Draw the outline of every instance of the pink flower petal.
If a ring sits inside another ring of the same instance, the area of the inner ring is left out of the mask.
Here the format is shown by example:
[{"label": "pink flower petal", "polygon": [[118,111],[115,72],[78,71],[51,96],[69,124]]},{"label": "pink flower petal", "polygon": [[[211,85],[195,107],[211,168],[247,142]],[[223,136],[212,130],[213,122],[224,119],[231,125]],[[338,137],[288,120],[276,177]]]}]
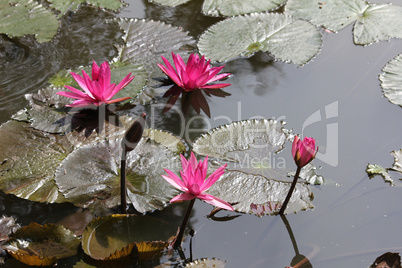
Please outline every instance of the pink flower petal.
[{"label": "pink flower petal", "polygon": [[174,197],[170,200],[171,203],[178,202],[186,201],[187,200],[191,200],[197,197],[195,197],[195,196],[189,193],[185,192],[185,193],[180,194]]},{"label": "pink flower petal", "polygon": [[196,197],[203,200],[205,200],[204,201],[217,207],[219,207],[227,210],[234,211],[234,208],[227,202],[214,196],[207,194],[202,194]]},{"label": "pink flower petal", "polygon": [[171,171],[167,169],[164,169],[168,176],[164,175],[161,176],[166,180],[172,185],[176,188],[182,191],[187,191],[188,189],[181,179],[175,174]]},{"label": "pink flower petal", "polygon": [[211,174],[205,181],[201,187],[201,191],[203,192],[208,190],[224,173],[226,168],[227,164],[224,165],[220,167]]}]

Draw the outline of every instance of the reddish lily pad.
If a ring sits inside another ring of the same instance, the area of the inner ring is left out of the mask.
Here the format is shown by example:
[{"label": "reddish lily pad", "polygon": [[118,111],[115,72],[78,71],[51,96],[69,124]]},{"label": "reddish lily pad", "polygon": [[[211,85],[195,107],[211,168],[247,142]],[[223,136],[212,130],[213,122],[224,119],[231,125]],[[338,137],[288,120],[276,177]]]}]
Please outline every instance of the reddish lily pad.
[{"label": "reddish lily pad", "polygon": [[28,265],[37,266],[48,266],[54,264],[59,259],[76,255],[78,246],[80,243],[80,239],[75,236],[70,230],[66,229],[62,226],[51,224],[40,225],[36,223],[32,223],[27,226],[18,229],[12,237],[3,247],[6,251],[19,261]]},{"label": "reddish lily pad", "polygon": [[[169,244],[160,240],[166,240],[175,232],[175,226],[170,225],[165,222],[149,216],[121,215],[112,215],[110,216],[98,218],[89,223],[82,237],[82,247],[85,253],[95,260],[115,260],[126,257],[131,254],[133,250],[137,251],[139,261],[142,260],[150,259],[161,253]],[[157,230],[166,230],[171,228],[172,234],[166,235],[167,231],[164,231],[165,237]]]}]

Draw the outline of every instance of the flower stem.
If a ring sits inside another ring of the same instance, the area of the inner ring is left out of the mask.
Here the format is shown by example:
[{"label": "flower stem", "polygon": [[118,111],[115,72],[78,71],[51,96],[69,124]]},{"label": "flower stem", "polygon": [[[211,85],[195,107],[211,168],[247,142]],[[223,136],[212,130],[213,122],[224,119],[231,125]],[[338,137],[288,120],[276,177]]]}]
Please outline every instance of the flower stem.
[{"label": "flower stem", "polygon": [[184,233],[186,227],[195,201],[195,197],[194,199],[190,200],[187,210],[180,228],[179,233],[176,238],[173,245],[173,249],[177,249],[180,247],[181,243]]},{"label": "flower stem", "polygon": [[281,209],[280,209],[279,213],[281,216],[284,212],[290,199],[293,192],[295,188],[297,181],[298,178],[301,170],[301,167],[297,167],[297,170],[293,180],[292,184],[288,193],[283,204],[282,205]]},{"label": "flower stem", "polygon": [[120,182],[121,200],[121,210],[123,214],[127,214],[127,210],[126,191],[126,153],[124,149],[123,148],[123,152],[121,161],[120,176],[121,174]]}]

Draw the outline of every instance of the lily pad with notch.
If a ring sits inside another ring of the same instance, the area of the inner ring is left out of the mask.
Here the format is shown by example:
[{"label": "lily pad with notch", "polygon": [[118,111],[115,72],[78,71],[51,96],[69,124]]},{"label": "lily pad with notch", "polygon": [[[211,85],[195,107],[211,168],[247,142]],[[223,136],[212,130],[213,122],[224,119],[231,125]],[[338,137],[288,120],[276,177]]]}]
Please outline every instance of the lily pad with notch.
[{"label": "lily pad with notch", "polygon": [[346,1],[332,0],[325,1],[311,0],[289,0],[285,7],[285,13],[293,16],[297,18],[305,19],[318,26],[322,26],[332,31],[339,31],[354,22],[353,36],[354,34],[354,43],[360,45],[368,45],[375,42],[384,41],[394,38],[402,38],[402,7],[389,4],[371,4],[363,0],[350,0]]},{"label": "lily pad with notch", "polygon": [[259,51],[268,52],[273,56],[275,60],[303,65],[308,62],[319,53],[322,43],[321,35],[316,27],[306,21],[294,19],[292,16],[275,13],[253,13],[248,15],[232,17],[213,25],[204,32],[199,39],[198,46],[200,53],[215,61],[227,61],[242,56],[248,57]]}]

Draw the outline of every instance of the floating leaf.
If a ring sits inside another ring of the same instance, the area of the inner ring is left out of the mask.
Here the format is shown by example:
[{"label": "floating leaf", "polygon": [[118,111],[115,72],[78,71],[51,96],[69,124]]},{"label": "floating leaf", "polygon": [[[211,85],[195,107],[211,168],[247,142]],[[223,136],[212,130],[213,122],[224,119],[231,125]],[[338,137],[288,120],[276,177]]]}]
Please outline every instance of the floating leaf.
[{"label": "floating leaf", "polygon": [[[392,167],[393,168],[384,168],[377,164],[368,164],[366,170],[369,176],[373,176],[378,175],[382,176],[384,178],[385,182],[389,183],[394,186],[396,185],[396,182],[394,181],[389,173],[389,171],[395,171],[399,173],[402,173],[402,149],[398,150],[400,151],[392,151],[391,154],[394,158],[394,163]],[[398,183],[397,185],[399,186],[402,184]]]},{"label": "floating leaf", "polygon": [[0,159],[1,163],[0,168],[0,189],[7,193],[11,193],[20,197],[34,201],[49,202],[60,202],[65,200],[59,193],[53,179],[54,175],[54,171],[63,159],[74,149],[65,137],[42,132],[29,127],[29,123],[13,121],[9,121],[0,127],[0,136],[2,147],[0,151]]},{"label": "floating leaf", "polygon": [[234,0],[230,1],[222,0],[205,0],[202,7],[202,10],[204,14],[212,16],[234,16],[239,15],[256,12],[271,11],[279,7],[287,1],[285,0]]},{"label": "floating leaf", "polygon": [[[58,168],[55,179],[59,189],[69,201],[79,206],[86,207],[113,207],[118,205],[120,200],[120,161],[121,151],[120,140],[112,140],[96,144],[83,146],[69,155]],[[142,213],[157,209],[162,209],[165,204],[178,192],[161,177],[164,172],[163,168],[168,168],[173,170],[173,172],[178,172],[180,164],[179,156],[168,149],[162,144],[156,143],[148,137],[142,138],[136,148],[127,154],[126,172],[127,184],[128,202],[133,204],[136,210]],[[90,158],[92,165],[86,164]]]},{"label": "floating leaf", "polygon": [[76,255],[78,246],[80,243],[80,239],[75,236],[70,230],[66,229],[62,226],[51,224],[40,225],[34,222],[24,227],[17,230],[13,236],[3,247],[6,251],[19,261],[28,265],[39,266],[48,266],[53,264],[59,259]]},{"label": "floating leaf", "polygon": [[151,77],[155,77],[155,74],[162,75],[162,73],[156,63],[162,63],[161,56],[169,57],[171,52],[182,54],[186,53],[190,50],[186,47],[196,44],[193,38],[179,28],[166,24],[162,22],[133,19],[121,19],[119,22],[121,29],[126,33],[123,37],[126,43],[124,46],[118,46],[119,52],[119,61],[132,64],[139,63],[145,66],[145,68]]},{"label": "floating leaf", "polygon": [[286,13],[298,18],[305,19],[316,25],[321,25],[328,29],[335,31],[342,29],[351,23],[355,22],[353,31],[355,44],[364,45],[368,45],[372,43],[402,37],[402,7],[389,4],[370,4],[362,0],[352,0],[348,1],[330,0],[326,1],[310,0],[289,0],[286,6]]},{"label": "floating leaf", "polygon": [[176,227],[168,224],[164,221],[148,216],[122,215],[112,215],[105,217],[96,219],[90,223],[88,225],[82,236],[82,247],[85,253],[95,260],[114,260],[125,257],[131,254],[133,250],[137,250],[139,260],[150,259],[159,254],[162,250],[168,246],[167,242],[160,241],[169,239],[157,231],[169,229],[174,233]]},{"label": "floating leaf", "polygon": [[[193,151],[199,154],[216,158],[213,163],[219,166],[224,162],[228,164],[226,173],[210,188],[209,193],[218,197],[230,203],[239,203],[233,206],[238,212],[255,213],[255,205],[278,204],[284,201],[291,184],[287,174],[285,158],[279,154],[284,148],[285,141],[292,138],[291,132],[284,128],[284,122],[265,120],[251,120],[241,121],[219,127],[203,135],[194,142]],[[312,195],[309,190],[308,186],[300,182],[296,186],[296,192],[292,195],[291,204],[287,207],[287,212],[294,212],[311,208]]]},{"label": "floating leaf", "polygon": [[379,76],[385,97],[387,97],[390,102],[398,105],[402,106],[402,53],[388,63],[383,69],[383,73]]},{"label": "floating leaf", "polygon": [[248,15],[235,17],[224,20],[212,26],[203,33],[199,40],[198,46],[200,53],[215,61],[226,61],[241,56],[250,56],[258,51],[269,52],[277,60],[303,65],[312,59],[319,51],[322,44],[321,35],[316,27],[308,22],[301,20],[295,20],[291,16],[274,13],[266,13],[260,14],[255,13]]},{"label": "floating leaf", "polygon": [[392,169],[401,173],[402,173],[402,149],[398,150],[400,151],[392,151],[391,154],[392,155],[394,156],[394,163]]},{"label": "floating leaf", "polygon": [[157,3],[159,4],[168,6],[173,7],[189,2],[191,0],[150,0],[150,2]]},{"label": "floating leaf", "polygon": [[11,37],[23,36],[29,34],[33,34],[39,42],[47,42],[51,40],[57,32],[59,27],[59,23],[55,15],[40,4],[35,1],[27,0],[12,1],[14,2],[4,1],[0,2],[0,33],[4,33]]},{"label": "floating leaf", "polygon": [[186,142],[169,132],[164,131],[156,129],[145,129],[143,134],[144,138],[148,138],[155,141],[156,142],[161,144],[166,147],[173,152],[179,154],[187,150],[187,147]]},{"label": "floating leaf", "polygon": [[[240,212],[253,214],[253,204],[261,204],[270,203],[275,204],[282,203],[285,199],[290,187],[290,183],[268,179],[266,177],[247,174],[242,172],[232,171],[228,171],[211,187],[208,193],[224,200],[230,203],[239,203],[233,206],[236,211]],[[286,210],[286,213],[296,212],[313,208],[312,201],[312,195],[307,185],[298,182]],[[271,215],[278,212],[279,211],[272,211]]]},{"label": "floating leaf", "polygon": [[62,15],[66,13],[68,11],[75,11],[78,9],[79,5],[87,3],[93,6],[112,10],[116,10],[122,7],[123,3],[121,1],[117,0],[50,0],[48,1],[52,4],[50,6],[55,9],[60,11]]},{"label": "floating leaf", "polygon": [[226,264],[226,262],[218,259],[213,258],[211,259],[203,259],[195,260],[189,263],[187,263],[185,267],[194,268],[217,268],[224,268]]}]

